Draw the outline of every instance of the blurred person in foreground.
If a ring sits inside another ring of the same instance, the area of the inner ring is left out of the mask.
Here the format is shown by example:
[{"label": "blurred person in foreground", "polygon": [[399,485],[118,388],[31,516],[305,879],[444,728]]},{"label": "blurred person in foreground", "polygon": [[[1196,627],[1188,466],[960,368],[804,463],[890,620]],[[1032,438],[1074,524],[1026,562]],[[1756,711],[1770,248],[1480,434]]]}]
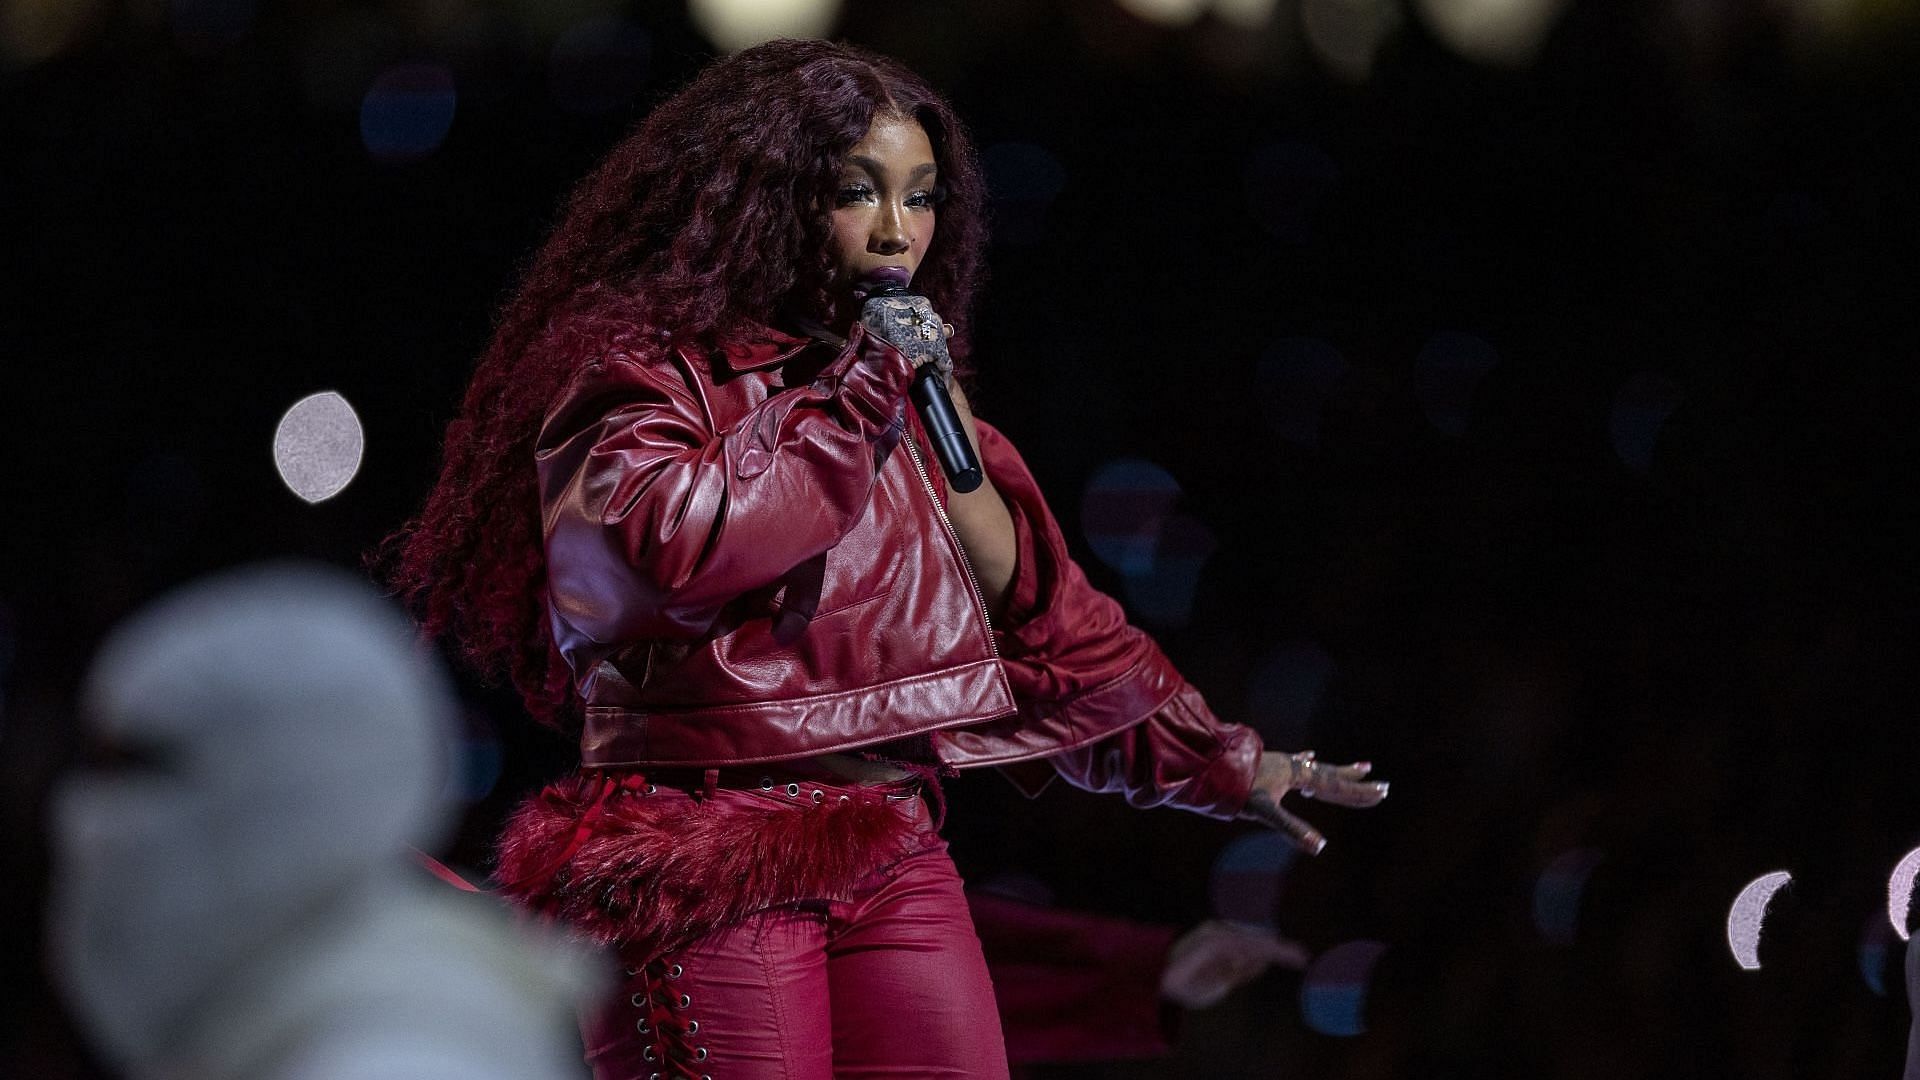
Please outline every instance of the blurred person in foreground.
[{"label": "blurred person in foreground", "polygon": [[1920,934],[1915,934],[1909,939],[1906,958],[1906,977],[1908,1000],[1913,1019],[1909,1040],[1909,1047],[1903,1080],[1920,1080]]},{"label": "blurred person in foreground", "polygon": [[89,667],[80,702],[89,746],[84,763],[56,787],[50,816],[56,860],[49,916],[52,975],[102,1056],[125,1076],[213,1080],[369,1080],[373,1078],[541,1080],[580,1075],[570,1012],[599,985],[583,959],[556,942],[532,937],[493,899],[457,893],[425,876],[410,855],[443,839],[453,820],[446,779],[453,701],[445,676],[419,647],[405,617],[363,582],[325,566],[287,563],[241,568],[184,587],[137,613],[111,633]]},{"label": "blurred person in foreground", "polygon": [[1014,1076],[1023,1075],[1023,1066],[1150,1059],[1171,1055],[1185,1011],[1209,1009],[1272,968],[1303,971],[1311,957],[1303,946],[1263,928],[1213,918],[1185,930],[1048,905],[983,887],[969,887],[966,897],[989,967]]},{"label": "blurred person in foreground", "polygon": [[[1007,1076],[1006,1055],[987,970],[944,839],[940,777],[960,768],[999,766],[1032,794],[1052,779],[1219,818],[1257,820],[1318,851],[1320,833],[1278,804],[1288,792],[1367,807],[1387,794],[1363,766],[1318,765],[1309,753],[1266,752],[1250,728],[1220,722],[1154,643],[1084,577],[1026,466],[1004,434],[973,418],[964,393],[971,303],[982,265],[984,181],[969,139],[952,110],[917,76],[878,54],[820,41],[775,41],[718,61],[653,111],[580,185],[501,316],[446,439],[442,469],[422,515],[396,537],[394,580],[434,636],[447,635],[481,671],[509,675],[535,717],[579,736],[582,768],[531,798],[511,818],[499,846],[498,881],[507,892],[621,952],[628,981],[586,1025],[587,1053],[598,1077]],[[948,483],[906,396],[924,366],[949,394],[986,477],[977,487]]]}]

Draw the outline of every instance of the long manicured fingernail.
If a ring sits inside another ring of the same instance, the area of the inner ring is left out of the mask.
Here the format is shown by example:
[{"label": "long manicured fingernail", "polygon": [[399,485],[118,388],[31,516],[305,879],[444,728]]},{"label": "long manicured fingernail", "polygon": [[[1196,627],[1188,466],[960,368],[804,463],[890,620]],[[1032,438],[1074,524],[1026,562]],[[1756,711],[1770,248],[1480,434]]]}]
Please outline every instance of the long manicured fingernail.
[{"label": "long manicured fingernail", "polygon": [[1323,852],[1327,845],[1327,840],[1322,836],[1309,853],[1316,856]]},{"label": "long manicured fingernail", "polygon": [[1381,798],[1387,797],[1389,790],[1389,784],[1386,782],[1381,782],[1375,785]]}]

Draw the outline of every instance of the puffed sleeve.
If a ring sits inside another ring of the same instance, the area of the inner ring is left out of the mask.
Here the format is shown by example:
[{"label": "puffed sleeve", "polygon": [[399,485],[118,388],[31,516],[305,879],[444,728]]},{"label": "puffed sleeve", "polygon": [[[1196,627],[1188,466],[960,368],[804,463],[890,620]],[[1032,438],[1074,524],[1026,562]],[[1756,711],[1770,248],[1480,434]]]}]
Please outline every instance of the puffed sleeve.
[{"label": "puffed sleeve", "polygon": [[694,638],[708,631],[729,599],[766,585],[834,545],[862,516],[881,465],[899,439],[911,364],[898,349],[857,329],[843,350],[809,385],[776,393],[717,431],[679,367],[615,358],[585,370],[555,399],[538,438],[536,457],[551,610],[557,646],[579,672],[583,654],[639,639]]},{"label": "puffed sleeve", "polygon": [[1251,794],[1262,748],[1260,736],[1247,726],[1219,721],[1148,635],[1128,623],[1119,603],[1093,587],[1068,551],[1063,534],[1024,461],[1006,437],[987,423],[976,421],[983,464],[1009,510],[1016,536],[1017,566],[996,634],[1019,712],[1005,721],[942,734],[960,755],[996,765],[1026,794],[1036,797],[1056,775],[1085,790],[1120,793],[1135,807],[1170,806],[1225,820],[1236,817]]}]

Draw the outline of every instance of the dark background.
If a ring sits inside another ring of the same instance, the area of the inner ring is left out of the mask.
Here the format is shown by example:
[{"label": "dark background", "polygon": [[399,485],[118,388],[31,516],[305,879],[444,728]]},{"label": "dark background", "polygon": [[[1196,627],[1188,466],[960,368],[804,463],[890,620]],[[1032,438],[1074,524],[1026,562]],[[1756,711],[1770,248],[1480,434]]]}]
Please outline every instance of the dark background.
[{"label": "dark background", "polygon": [[[1274,973],[1186,1025],[1173,1062],[1058,1070],[1069,1076],[1869,1077],[1899,1073],[1908,1007],[1885,911],[1887,872],[1920,838],[1916,751],[1915,280],[1920,41],[1911,5],[1866,2],[1825,31],[1780,5],[1644,0],[1573,2],[1525,60],[1492,64],[1457,50],[1416,7],[1403,8],[1363,77],[1303,32],[1329,5],[1280,3],[1265,28],[1151,25],[1101,0],[849,2],[834,34],[899,55],[948,93],[987,152],[998,225],[978,321],[979,410],[1021,445],[1097,584],[1122,597],[1224,718],[1258,725],[1273,746],[1374,762],[1394,797],[1367,814],[1307,805],[1333,841],[1323,857],[1286,868],[1273,924],[1318,951],[1363,938],[1387,947],[1365,981],[1364,1034],[1317,1031],[1297,973]],[[349,565],[418,507],[435,473],[438,441],[499,305],[567,190],[640,114],[713,55],[678,5],[378,5],[84,4],[56,47],[10,58],[0,77],[5,206],[0,631],[6,860],[0,883],[0,1072],[30,1076],[98,1076],[48,993],[36,953],[46,867],[39,802],[74,741],[68,701],[93,643],[135,604],[199,572],[271,554],[302,553]],[[1060,789],[1028,804],[993,774],[953,782],[950,836],[963,872],[1049,890],[1062,905],[1188,924],[1235,900],[1209,873],[1227,844],[1253,830]],[[504,808],[569,761],[500,691],[468,686],[476,801],[452,860],[473,868]],[[268,453],[276,420],[295,399],[324,388],[342,392],[365,422],[366,462],[342,495],[309,507],[281,486]],[[360,132],[365,88],[399,63],[445,64],[459,98],[446,139],[414,161],[376,160]],[[1744,882],[1778,868],[1795,876],[1773,905],[1757,973],[1734,965],[1723,920]],[[1101,559],[1130,538],[1155,556],[1118,567]]]}]

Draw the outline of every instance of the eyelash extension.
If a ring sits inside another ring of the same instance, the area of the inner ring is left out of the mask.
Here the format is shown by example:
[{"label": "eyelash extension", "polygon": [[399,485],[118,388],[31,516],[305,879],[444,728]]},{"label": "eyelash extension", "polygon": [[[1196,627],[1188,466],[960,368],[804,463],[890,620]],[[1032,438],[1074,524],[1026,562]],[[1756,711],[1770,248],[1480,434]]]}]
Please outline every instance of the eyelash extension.
[{"label": "eyelash extension", "polygon": [[[842,206],[853,201],[871,196],[875,193],[869,185],[843,185],[837,192],[837,199]],[[942,186],[937,185],[933,188],[914,192],[909,199],[924,197],[928,205],[937,206],[945,202],[947,197],[946,189]]]}]

